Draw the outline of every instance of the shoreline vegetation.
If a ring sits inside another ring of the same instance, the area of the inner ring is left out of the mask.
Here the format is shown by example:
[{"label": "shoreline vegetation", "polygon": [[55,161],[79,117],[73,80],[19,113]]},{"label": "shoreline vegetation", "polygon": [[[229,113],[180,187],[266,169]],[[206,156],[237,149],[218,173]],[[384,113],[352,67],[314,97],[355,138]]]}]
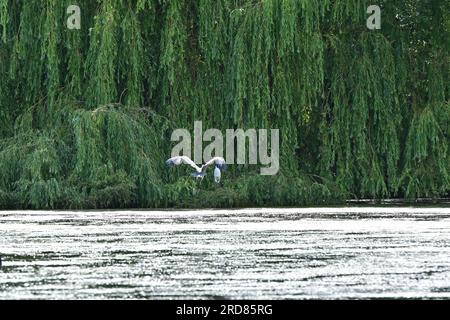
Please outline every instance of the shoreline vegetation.
[{"label": "shoreline vegetation", "polygon": [[[450,2],[442,0],[380,0],[381,30],[370,30],[365,26],[371,1],[297,0],[197,0],[119,0],[105,1],[77,0],[81,15],[81,30],[67,28],[67,8],[74,3],[68,0],[0,0],[0,209],[76,209],[204,207],[211,208],[274,206],[307,206],[345,204],[347,199],[370,199],[403,198],[412,203],[421,198],[450,198]],[[258,165],[232,165],[222,177],[222,183],[216,186],[212,179],[192,180],[186,168],[166,169],[164,163],[172,150],[171,133],[180,127],[192,131],[195,121],[203,121],[205,128],[280,129],[280,170],[276,176],[260,176]]]},{"label": "shoreline vegetation", "polygon": [[442,214],[447,214],[450,209],[450,198],[437,199],[439,200],[429,199],[416,200],[398,199],[372,200],[373,199],[355,200],[347,200],[341,203],[322,204],[303,206],[267,206],[263,207],[259,206],[223,207],[208,207],[204,206],[200,207],[184,207],[138,208],[113,208],[79,209],[4,209],[0,211],[7,214],[13,213],[26,214],[61,212],[96,213],[113,212],[130,212],[155,214],[161,212],[167,212],[175,214],[180,214],[187,213],[192,214],[196,212],[200,214],[207,213],[222,213],[227,212],[231,213],[235,212],[250,211],[257,214],[264,214],[268,211],[283,214],[293,213],[295,211],[300,214],[307,213],[312,215],[316,214],[331,213],[342,213],[346,214],[359,213],[372,213],[374,212],[388,214],[395,212],[418,211],[421,213]]}]

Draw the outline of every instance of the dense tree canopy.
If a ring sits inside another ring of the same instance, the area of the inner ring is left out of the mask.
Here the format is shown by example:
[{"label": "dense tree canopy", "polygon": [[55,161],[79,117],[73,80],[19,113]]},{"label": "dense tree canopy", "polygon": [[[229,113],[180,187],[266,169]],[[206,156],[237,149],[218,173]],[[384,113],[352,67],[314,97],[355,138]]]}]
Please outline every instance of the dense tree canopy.
[{"label": "dense tree canopy", "polygon": [[[0,0],[0,208],[66,208],[286,205],[330,204],[346,198],[430,197],[449,196],[450,189],[450,1],[443,0],[144,0]],[[274,176],[261,176],[256,165],[234,165],[225,175],[223,185],[217,186],[209,179],[197,182],[188,177],[186,167],[167,171],[163,164],[171,151],[170,134],[176,128],[192,128],[197,119],[209,128],[280,128],[280,172]],[[368,6],[376,3],[381,7],[381,30],[369,30],[366,25]],[[81,30],[67,28],[67,7],[75,3],[81,8]]]}]

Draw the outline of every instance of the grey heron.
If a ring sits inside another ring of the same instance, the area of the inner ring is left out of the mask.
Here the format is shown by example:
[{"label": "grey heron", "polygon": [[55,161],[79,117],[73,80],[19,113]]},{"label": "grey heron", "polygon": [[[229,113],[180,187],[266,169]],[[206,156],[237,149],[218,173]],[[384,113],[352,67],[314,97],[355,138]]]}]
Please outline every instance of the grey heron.
[{"label": "grey heron", "polygon": [[168,167],[178,166],[182,164],[187,164],[189,165],[196,170],[196,172],[191,174],[191,176],[192,176],[199,179],[203,179],[203,177],[207,174],[203,172],[202,172],[201,168],[195,164],[196,163],[189,158],[190,157],[184,156],[176,156],[169,159],[165,162]]},{"label": "grey heron", "polygon": [[221,177],[221,170],[225,171],[227,168],[226,162],[225,162],[224,158],[220,157],[214,157],[205,163],[201,168],[201,172],[205,172],[208,167],[212,165],[216,166],[215,167],[214,172],[214,180],[216,183],[220,183]]},{"label": "grey heron", "polygon": [[199,179],[203,179],[204,176],[206,176],[206,170],[209,166],[213,165],[215,166],[214,173],[214,182],[219,183],[221,179],[221,172],[222,170],[226,171],[227,166],[223,157],[215,157],[206,162],[205,164],[200,167],[195,164],[189,157],[185,156],[176,156],[166,160],[166,165],[170,167],[177,166],[184,164],[188,164],[197,171],[191,174],[192,177]]}]

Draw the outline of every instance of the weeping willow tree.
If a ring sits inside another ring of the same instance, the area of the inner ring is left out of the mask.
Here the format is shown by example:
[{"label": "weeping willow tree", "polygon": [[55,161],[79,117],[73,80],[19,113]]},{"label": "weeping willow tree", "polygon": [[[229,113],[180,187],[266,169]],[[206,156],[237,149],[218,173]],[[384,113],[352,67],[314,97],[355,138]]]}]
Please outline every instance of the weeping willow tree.
[{"label": "weeping willow tree", "polygon": [[[349,198],[426,197],[448,196],[450,191],[450,56],[450,4],[446,1],[407,0],[397,1],[380,0],[381,30],[369,30],[366,25],[370,0],[118,0],[109,1],[0,0],[0,208],[108,208],[123,207],[296,205],[329,204]],[[204,128],[280,129],[280,172],[274,176],[261,176],[256,165],[232,165],[220,187],[208,179],[199,183],[190,179],[185,168],[168,171],[163,165],[171,150],[170,135],[175,128],[192,129],[195,120],[202,120]],[[81,8],[81,29],[68,29],[67,7],[74,4]]]}]

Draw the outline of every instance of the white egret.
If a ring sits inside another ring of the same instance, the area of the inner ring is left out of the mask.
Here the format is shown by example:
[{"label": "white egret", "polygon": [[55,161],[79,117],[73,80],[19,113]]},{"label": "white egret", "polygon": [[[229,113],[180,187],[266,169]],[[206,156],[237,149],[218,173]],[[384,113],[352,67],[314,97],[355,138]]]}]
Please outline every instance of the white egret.
[{"label": "white egret", "polygon": [[190,175],[198,179],[203,179],[203,177],[207,174],[203,172],[202,172],[201,168],[194,163],[189,157],[185,156],[176,156],[169,159],[165,162],[168,167],[178,166],[182,164],[187,164],[189,165],[197,171],[195,172]]},{"label": "white egret", "polygon": [[214,182],[219,183],[221,179],[221,170],[226,170],[227,166],[223,157],[215,157],[208,161],[201,167],[197,166],[189,157],[185,156],[176,156],[166,160],[166,165],[170,167],[177,166],[184,164],[188,164],[197,171],[191,174],[193,177],[201,179],[206,175],[206,170],[209,166],[213,165],[215,166],[214,173]]},{"label": "white egret", "polygon": [[215,165],[214,174],[214,182],[219,183],[221,179],[221,170],[225,171],[227,167],[224,158],[220,157],[214,157],[205,163],[201,168],[201,172],[205,172],[208,167],[214,164]]}]

